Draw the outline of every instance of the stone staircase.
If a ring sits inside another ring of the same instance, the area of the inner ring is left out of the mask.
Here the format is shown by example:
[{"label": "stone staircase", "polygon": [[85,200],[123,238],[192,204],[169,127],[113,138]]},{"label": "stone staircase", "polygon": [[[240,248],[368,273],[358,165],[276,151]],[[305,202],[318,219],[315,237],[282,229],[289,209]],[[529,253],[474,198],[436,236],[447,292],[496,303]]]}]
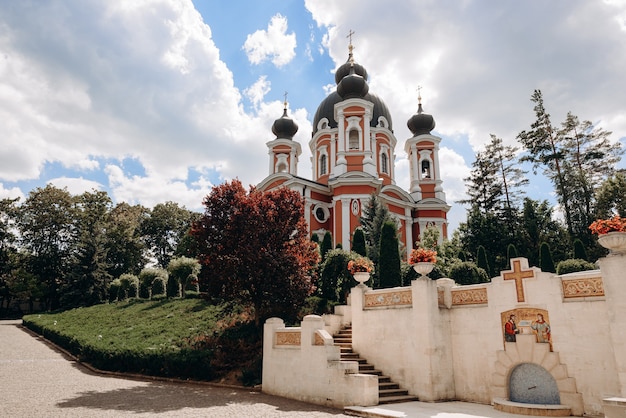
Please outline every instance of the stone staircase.
[{"label": "stone staircase", "polygon": [[401,389],[398,383],[393,382],[389,376],[385,376],[382,371],[375,369],[374,365],[369,364],[366,359],[361,358],[358,353],[352,351],[352,329],[350,324],[340,330],[337,334],[333,335],[334,344],[340,347],[341,356],[341,360],[350,361],[357,361],[359,366],[359,373],[377,375],[379,384],[379,404],[386,404],[393,403],[417,401],[417,397],[408,394],[407,390]]}]

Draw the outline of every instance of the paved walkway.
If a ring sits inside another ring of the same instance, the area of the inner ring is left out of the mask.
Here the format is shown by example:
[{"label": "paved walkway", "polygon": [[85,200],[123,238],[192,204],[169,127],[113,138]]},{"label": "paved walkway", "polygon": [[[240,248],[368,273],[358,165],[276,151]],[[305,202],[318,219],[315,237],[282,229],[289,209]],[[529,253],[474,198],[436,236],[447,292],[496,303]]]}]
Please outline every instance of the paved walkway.
[{"label": "paved walkway", "polygon": [[[20,327],[21,321],[0,321],[0,416],[12,417],[118,417],[122,416],[145,417],[156,415],[166,417],[217,417],[221,418],[300,417],[338,418],[347,417],[339,410],[295,401],[238,388],[233,389],[200,384],[128,379],[93,373]],[[456,402],[434,404],[430,403],[413,402],[388,406],[360,408],[365,415],[376,416],[422,418],[459,418],[472,417],[519,418],[521,416],[497,412],[491,406]]]}]

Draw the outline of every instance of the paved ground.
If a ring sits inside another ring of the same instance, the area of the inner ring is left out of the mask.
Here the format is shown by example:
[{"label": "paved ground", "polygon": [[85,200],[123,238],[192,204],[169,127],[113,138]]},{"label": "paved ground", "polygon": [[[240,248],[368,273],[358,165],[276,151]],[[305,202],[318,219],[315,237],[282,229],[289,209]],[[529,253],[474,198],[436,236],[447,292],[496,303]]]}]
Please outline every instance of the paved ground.
[{"label": "paved ground", "polygon": [[[342,411],[271,396],[238,388],[228,388],[197,384],[130,379],[100,375],[90,371],[18,326],[22,321],[0,321],[0,417],[116,417],[123,416],[144,417],[156,415],[166,417],[217,417],[221,418],[294,417],[343,418]],[[430,403],[413,402],[401,404],[358,409],[366,416],[449,418],[479,417],[512,418],[521,416],[497,412],[490,406],[455,402],[434,404]]]}]

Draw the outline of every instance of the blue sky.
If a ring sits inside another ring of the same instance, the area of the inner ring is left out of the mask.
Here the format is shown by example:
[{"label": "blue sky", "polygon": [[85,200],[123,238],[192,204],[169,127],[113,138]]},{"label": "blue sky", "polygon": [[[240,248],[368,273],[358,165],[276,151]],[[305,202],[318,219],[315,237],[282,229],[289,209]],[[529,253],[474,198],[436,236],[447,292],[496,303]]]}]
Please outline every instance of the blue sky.
[{"label": "blue sky", "polygon": [[[370,91],[382,98],[391,110],[397,142],[396,183],[408,188],[408,164],[402,147],[410,135],[405,123],[417,109],[417,85],[422,86],[423,105],[437,122],[435,133],[442,138],[440,160],[447,200],[453,207],[449,215],[453,229],[464,219],[465,209],[453,201],[464,198],[463,178],[468,176],[475,155],[494,133],[513,146],[516,135],[533,121],[531,93],[540,88],[554,123],[561,123],[568,111],[613,132],[612,138],[626,143],[626,84],[623,74],[626,63],[626,1],[561,0],[516,2],[486,1],[263,0],[199,1],[181,0],[94,0],[38,1],[23,0],[0,2],[0,197],[26,197],[30,190],[50,182],[77,194],[93,188],[106,190],[115,202],[126,201],[149,206],[171,199],[197,211],[211,186],[236,177],[246,184],[256,184],[268,174],[267,141],[272,140],[271,123],[282,114],[283,93],[288,92],[289,112],[301,127],[295,138],[303,146],[298,175],[311,177],[309,142],[313,115],[320,101],[334,87],[333,70],[347,59],[348,31],[354,30],[355,59],[369,70]],[[535,199],[551,198],[551,187],[540,176],[532,178],[526,194]]]}]

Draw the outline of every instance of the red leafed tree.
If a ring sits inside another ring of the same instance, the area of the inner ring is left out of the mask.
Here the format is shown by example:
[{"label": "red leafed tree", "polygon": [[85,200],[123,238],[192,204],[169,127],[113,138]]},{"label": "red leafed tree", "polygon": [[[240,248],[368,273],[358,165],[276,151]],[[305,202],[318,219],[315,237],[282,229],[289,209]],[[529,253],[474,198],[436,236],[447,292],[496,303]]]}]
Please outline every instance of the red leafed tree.
[{"label": "red leafed tree", "polygon": [[203,266],[200,286],[220,296],[254,307],[255,323],[258,328],[264,320],[272,316],[293,317],[306,298],[314,289],[314,271],[319,257],[316,244],[310,241],[304,216],[303,200],[300,194],[286,188],[263,192],[253,187],[247,193],[238,179],[213,188],[210,194],[204,199],[205,212],[191,229],[198,245],[200,262]]}]

